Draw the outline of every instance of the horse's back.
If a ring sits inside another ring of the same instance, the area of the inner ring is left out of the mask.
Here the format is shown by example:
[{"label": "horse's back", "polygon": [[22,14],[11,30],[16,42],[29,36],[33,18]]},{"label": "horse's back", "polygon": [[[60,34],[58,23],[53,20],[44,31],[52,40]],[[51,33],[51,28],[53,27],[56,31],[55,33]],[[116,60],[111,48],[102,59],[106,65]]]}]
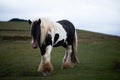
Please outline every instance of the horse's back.
[{"label": "horse's back", "polygon": [[62,25],[65,30],[67,31],[72,29],[72,32],[74,30],[75,32],[75,27],[74,26],[70,21],[66,20],[61,20],[56,22],[58,22],[58,23]]},{"label": "horse's back", "polygon": [[60,20],[62,21],[57,21],[57,23],[61,24],[63,28],[64,28],[67,33],[67,40],[70,45],[73,41],[75,33],[75,27],[74,26],[70,21],[66,20]]}]

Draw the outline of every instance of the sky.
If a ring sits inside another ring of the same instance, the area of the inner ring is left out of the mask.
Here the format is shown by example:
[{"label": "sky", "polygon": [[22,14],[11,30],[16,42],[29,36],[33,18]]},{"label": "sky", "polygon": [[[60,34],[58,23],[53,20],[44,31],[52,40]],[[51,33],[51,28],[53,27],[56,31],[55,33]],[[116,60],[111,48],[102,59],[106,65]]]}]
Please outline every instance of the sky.
[{"label": "sky", "polygon": [[120,0],[0,0],[0,21],[7,21],[13,18],[29,19],[33,20],[37,18],[44,17],[49,18],[54,21],[62,20],[63,19],[67,19],[73,23],[77,29],[85,30],[102,33],[107,34],[120,36]]}]

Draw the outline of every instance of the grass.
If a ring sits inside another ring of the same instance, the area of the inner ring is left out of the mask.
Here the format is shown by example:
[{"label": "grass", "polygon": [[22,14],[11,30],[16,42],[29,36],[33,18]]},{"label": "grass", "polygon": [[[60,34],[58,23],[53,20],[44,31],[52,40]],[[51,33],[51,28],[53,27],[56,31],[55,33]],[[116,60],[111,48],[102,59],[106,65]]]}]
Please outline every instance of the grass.
[{"label": "grass", "polygon": [[[16,36],[17,34],[18,38],[20,36],[25,37],[25,36],[29,37],[29,31],[27,23],[15,23],[7,22],[5,23],[0,23],[0,30],[0,35],[5,36],[9,36],[7,40],[5,40],[1,38],[0,41],[0,80],[74,80],[119,80],[120,78],[120,38],[112,36],[100,34],[84,31],[78,30],[78,37],[79,41],[78,50],[78,55],[80,62],[80,63],[74,66],[74,68],[69,69],[65,70],[61,69],[62,58],[63,58],[65,49],[61,47],[54,48],[51,55],[52,59],[52,63],[54,67],[54,69],[52,75],[48,77],[44,77],[37,73],[37,69],[40,62],[40,57],[41,57],[39,49],[32,49],[30,43],[30,39],[25,39],[27,40],[21,39],[16,38],[11,36]],[[10,32],[8,31],[14,32],[4,35],[4,33]],[[23,32],[22,34],[19,30],[22,30]],[[14,26],[10,27],[9,26],[10,24]],[[14,39],[8,39],[12,37]],[[4,28],[3,26],[4,24]]]}]

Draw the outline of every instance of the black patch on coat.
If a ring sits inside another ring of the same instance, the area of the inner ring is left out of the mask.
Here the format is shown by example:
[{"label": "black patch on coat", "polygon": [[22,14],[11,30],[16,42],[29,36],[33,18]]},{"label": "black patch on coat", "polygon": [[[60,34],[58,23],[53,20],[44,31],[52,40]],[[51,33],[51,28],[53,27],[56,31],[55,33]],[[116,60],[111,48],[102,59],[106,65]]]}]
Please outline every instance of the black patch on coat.
[{"label": "black patch on coat", "polygon": [[46,50],[46,44],[45,46],[44,44],[40,46],[41,55],[43,56],[45,54]]},{"label": "black patch on coat", "polygon": [[44,41],[42,45],[39,44],[40,49],[41,51],[41,55],[44,55],[46,51],[46,47],[50,45],[52,45],[52,38],[50,34],[49,33],[45,39],[45,43]]},{"label": "black patch on coat", "polygon": [[54,47],[60,46],[64,44],[64,39],[58,42],[58,43],[53,46]]},{"label": "black patch on coat", "polygon": [[33,39],[36,40],[37,40],[38,36],[39,38],[40,32],[40,23],[37,22],[39,21],[35,21],[35,23],[34,21],[31,27],[31,36],[33,36]]},{"label": "black patch on coat", "polygon": [[55,33],[54,42],[55,44],[57,40],[58,40],[59,36],[58,32],[56,35]]},{"label": "black patch on coat", "polygon": [[68,42],[68,45],[72,45],[73,43],[75,31],[75,27],[74,26],[70,21],[66,20],[62,20],[60,21],[56,21],[60,24],[61,24],[67,33],[67,37],[66,41]]},{"label": "black patch on coat", "polygon": [[45,40],[45,44],[46,46],[51,45],[52,45],[52,38],[50,34],[48,34]]}]

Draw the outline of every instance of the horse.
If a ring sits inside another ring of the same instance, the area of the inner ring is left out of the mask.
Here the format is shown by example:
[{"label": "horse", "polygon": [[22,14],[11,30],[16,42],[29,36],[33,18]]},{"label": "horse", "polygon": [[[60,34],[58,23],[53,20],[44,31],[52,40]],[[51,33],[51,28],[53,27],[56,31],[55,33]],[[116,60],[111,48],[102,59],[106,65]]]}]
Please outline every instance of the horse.
[{"label": "horse", "polygon": [[77,44],[78,46],[77,34],[76,30],[74,26],[70,21],[66,20],[62,20],[54,22],[47,18],[40,18],[38,19],[37,19],[33,21],[32,21],[29,19],[28,21],[30,25],[30,31],[32,40],[31,43],[32,48],[36,49],[39,46],[41,53],[41,61],[38,68],[38,73],[39,71],[42,75],[47,76],[51,75],[52,71],[53,71],[53,67],[51,61],[51,56],[50,58],[51,52],[53,47],[63,46],[66,49],[65,54],[63,58],[62,65],[62,69],[66,69],[71,68],[75,65],[74,64],[79,62],[77,56]]}]

